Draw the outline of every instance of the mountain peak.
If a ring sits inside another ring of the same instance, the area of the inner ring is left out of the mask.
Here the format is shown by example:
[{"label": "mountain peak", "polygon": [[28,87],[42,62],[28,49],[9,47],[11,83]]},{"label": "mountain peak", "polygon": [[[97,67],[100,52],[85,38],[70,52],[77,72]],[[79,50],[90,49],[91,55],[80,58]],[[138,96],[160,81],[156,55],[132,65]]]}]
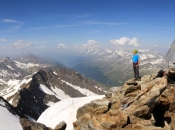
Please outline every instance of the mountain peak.
[{"label": "mountain peak", "polygon": [[13,59],[7,56],[1,59],[2,62],[8,61],[12,61]]}]

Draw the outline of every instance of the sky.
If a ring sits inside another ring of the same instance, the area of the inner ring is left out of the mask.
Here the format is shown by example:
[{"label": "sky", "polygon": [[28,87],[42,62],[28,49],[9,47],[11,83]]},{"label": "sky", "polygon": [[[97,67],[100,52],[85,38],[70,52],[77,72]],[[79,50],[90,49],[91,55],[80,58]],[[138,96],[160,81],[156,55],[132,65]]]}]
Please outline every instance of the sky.
[{"label": "sky", "polygon": [[124,48],[147,49],[166,52],[175,38],[175,0],[100,0],[24,0],[0,0],[0,56],[16,56],[25,53],[39,54],[47,56],[56,57],[66,52],[67,53],[73,52],[77,49],[81,49],[81,47],[95,47],[97,46],[105,49],[114,48]]}]

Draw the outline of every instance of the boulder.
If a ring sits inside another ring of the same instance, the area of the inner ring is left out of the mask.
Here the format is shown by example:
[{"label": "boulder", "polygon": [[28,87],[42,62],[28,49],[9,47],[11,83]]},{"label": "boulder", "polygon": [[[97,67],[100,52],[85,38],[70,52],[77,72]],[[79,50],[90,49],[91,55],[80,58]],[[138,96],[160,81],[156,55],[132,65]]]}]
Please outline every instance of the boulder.
[{"label": "boulder", "polygon": [[80,117],[86,113],[87,115],[87,113],[91,115],[95,114],[95,115],[100,113],[102,114],[108,111],[111,105],[110,101],[106,100],[94,100],[96,101],[92,101],[92,102],[81,107],[77,110],[77,118],[78,118]]},{"label": "boulder", "polygon": [[25,118],[21,118],[23,119],[20,119],[20,122],[22,126],[23,130],[52,130],[52,129],[47,127],[44,125],[40,123],[34,122]]},{"label": "boulder", "polygon": [[64,121],[60,122],[54,129],[55,130],[65,130],[67,126],[66,122]]}]

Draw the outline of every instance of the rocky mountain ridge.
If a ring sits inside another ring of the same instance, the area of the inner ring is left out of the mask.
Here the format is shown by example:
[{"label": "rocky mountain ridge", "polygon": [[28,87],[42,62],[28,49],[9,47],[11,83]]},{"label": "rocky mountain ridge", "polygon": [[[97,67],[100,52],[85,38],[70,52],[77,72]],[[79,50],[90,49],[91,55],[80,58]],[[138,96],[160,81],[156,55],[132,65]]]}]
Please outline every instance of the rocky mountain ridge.
[{"label": "rocky mountain ridge", "polygon": [[175,87],[175,69],[171,68],[171,69],[166,70],[166,72],[162,78],[155,78],[156,75],[144,75],[141,79],[141,81],[136,81],[132,79],[125,82],[123,86],[118,88],[115,87],[110,89],[106,94],[106,97],[100,100],[96,100],[91,102],[92,103],[87,104],[80,108],[77,112],[77,121],[73,122],[74,130],[86,129],[91,130],[171,130],[175,129],[175,123],[174,125],[175,119]]}]

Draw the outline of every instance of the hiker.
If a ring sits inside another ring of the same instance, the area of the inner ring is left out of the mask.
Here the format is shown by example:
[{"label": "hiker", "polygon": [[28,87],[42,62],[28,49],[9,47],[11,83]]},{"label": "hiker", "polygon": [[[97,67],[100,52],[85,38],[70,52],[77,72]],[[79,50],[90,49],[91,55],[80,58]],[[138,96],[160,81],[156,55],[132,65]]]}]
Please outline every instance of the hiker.
[{"label": "hiker", "polygon": [[132,58],[133,66],[134,76],[134,80],[140,80],[139,73],[139,72],[140,58],[138,54],[137,55],[137,50],[133,50],[133,54]]}]

